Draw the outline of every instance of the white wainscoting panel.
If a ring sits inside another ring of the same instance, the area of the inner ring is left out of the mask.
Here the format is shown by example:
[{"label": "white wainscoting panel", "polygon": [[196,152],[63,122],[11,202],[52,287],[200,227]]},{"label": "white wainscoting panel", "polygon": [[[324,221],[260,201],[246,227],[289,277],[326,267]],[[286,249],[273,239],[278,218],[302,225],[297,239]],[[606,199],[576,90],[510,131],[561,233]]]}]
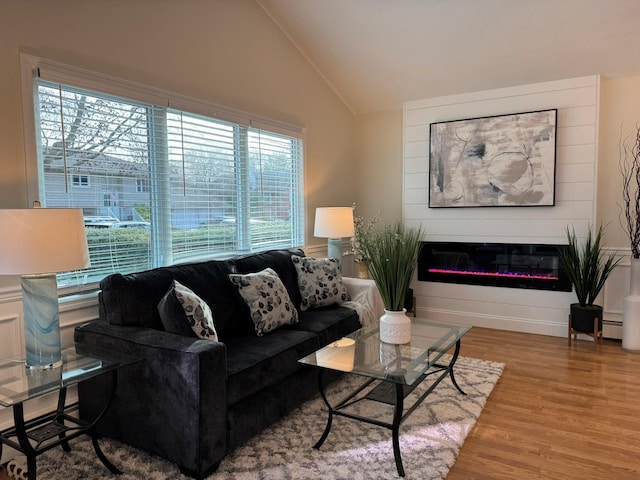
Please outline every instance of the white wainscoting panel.
[{"label": "white wainscoting panel", "polygon": [[622,261],[615,270],[603,288],[602,303],[604,310],[603,316],[605,321],[603,329],[603,333],[606,338],[622,339],[623,305],[623,299],[630,293],[631,249],[622,251],[617,249],[605,248],[605,254],[616,253],[622,257]]},{"label": "white wainscoting panel", "polygon": [[21,356],[24,350],[22,347],[23,343],[23,330],[20,316],[14,312],[9,313],[0,313],[0,350],[2,357],[12,357]]},{"label": "white wainscoting panel", "polygon": [[[581,239],[595,222],[596,201],[599,101],[599,76],[587,76],[578,78],[408,102],[404,104],[403,217],[408,224],[423,226],[426,240],[442,241],[566,244],[566,227],[572,225]],[[429,125],[436,122],[533,111],[554,108],[558,110],[557,133],[555,207],[539,207],[428,208],[429,168]],[[418,316],[489,327],[566,337],[569,305],[576,300],[574,293],[502,288],[415,281],[413,285],[417,300]],[[613,306],[608,315],[614,315],[619,302],[612,287],[607,289],[607,306]]]}]

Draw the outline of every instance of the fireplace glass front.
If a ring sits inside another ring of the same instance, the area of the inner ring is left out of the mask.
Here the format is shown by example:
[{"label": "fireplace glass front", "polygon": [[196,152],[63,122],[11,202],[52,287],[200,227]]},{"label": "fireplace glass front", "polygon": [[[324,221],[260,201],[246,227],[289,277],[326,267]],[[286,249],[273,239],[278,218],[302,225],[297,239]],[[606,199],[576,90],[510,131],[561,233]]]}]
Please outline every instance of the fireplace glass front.
[{"label": "fireplace glass front", "polygon": [[561,265],[559,253],[567,245],[530,244],[486,243],[443,242],[423,242],[418,263],[418,280],[425,281],[492,286],[544,290],[571,291],[571,285]]}]

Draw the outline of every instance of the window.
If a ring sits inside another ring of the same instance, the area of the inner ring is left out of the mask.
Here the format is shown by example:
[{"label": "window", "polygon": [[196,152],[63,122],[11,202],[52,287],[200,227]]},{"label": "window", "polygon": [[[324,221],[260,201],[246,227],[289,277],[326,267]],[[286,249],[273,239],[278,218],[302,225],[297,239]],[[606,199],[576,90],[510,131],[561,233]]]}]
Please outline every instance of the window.
[{"label": "window", "polygon": [[[131,99],[121,94],[128,91],[118,83],[119,95],[87,87],[87,74],[77,78],[82,87],[72,85],[75,78],[62,68],[66,82],[53,81],[45,77],[58,77],[58,70],[53,68],[52,73],[38,68],[33,80],[35,139],[37,157],[38,195],[44,206],[83,208],[92,266],[85,271],[60,274],[58,280],[61,287],[95,283],[112,272],[125,273],[164,265],[304,244],[302,139],[277,123],[271,131],[267,120],[232,121],[212,109],[211,116],[203,113],[202,103],[182,99],[186,105],[198,105],[199,113]],[[141,89],[131,87],[131,98]]]},{"label": "window", "polygon": [[149,179],[136,179],[136,192],[139,193],[149,193],[150,191]]},{"label": "window", "polygon": [[73,174],[75,175],[71,175],[71,182],[72,186],[82,188],[88,188],[90,187],[89,180],[89,176],[87,175],[81,175]]}]

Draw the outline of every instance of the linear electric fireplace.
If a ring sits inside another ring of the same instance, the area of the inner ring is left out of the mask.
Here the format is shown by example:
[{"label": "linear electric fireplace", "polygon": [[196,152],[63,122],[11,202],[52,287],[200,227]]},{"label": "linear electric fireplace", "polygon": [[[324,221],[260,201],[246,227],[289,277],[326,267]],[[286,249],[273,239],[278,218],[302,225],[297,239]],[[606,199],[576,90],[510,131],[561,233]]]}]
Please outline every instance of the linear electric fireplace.
[{"label": "linear electric fireplace", "polygon": [[497,243],[426,242],[423,241],[418,263],[418,280],[425,281],[530,289],[564,291],[570,292],[572,287],[561,266],[559,255],[560,249],[566,249],[567,245],[519,244]]}]

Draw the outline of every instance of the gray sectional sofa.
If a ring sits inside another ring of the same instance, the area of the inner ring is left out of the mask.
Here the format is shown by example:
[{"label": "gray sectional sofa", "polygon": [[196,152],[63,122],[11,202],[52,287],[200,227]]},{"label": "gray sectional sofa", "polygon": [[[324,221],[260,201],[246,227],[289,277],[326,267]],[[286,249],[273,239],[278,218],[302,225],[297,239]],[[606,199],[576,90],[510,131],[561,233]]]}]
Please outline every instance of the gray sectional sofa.
[{"label": "gray sectional sofa", "polygon": [[[298,359],[360,328],[357,311],[339,305],[345,297],[332,285],[316,288],[308,284],[309,279],[323,276],[312,270],[302,274],[299,260],[295,265],[291,257],[308,260],[301,250],[274,250],[226,260],[212,261],[164,267],[128,275],[113,274],[101,282],[99,320],[77,327],[75,333],[76,348],[83,354],[111,349],[144,359],[119,371],[114,402],[98,427],[99,433],[153,453],[178,464],[182,472],[195,478],[203,478],[215,470],[225,455],[314,395],[318,391],[317,374],[311,367],[299,363]],[[276,272],[295,310],[296,322],[292,319],[274,328],[270,323],[258,325],[256,315],[238,285],[231,282],[228,275],[261,272],[268,267]],[[168,300],[174,281],[186,286],[210,307],[217,340],[199,338],[197,330],[189,323],[186,328],[176,319],[187,313]],[[79,384],[80,415],[86,418],[94,417],[102,408],[110,386],[108,375]],[[331,302],[331,294],[337,293],[338,304]],[[302,292],[300,280],[304,277]]]}]

